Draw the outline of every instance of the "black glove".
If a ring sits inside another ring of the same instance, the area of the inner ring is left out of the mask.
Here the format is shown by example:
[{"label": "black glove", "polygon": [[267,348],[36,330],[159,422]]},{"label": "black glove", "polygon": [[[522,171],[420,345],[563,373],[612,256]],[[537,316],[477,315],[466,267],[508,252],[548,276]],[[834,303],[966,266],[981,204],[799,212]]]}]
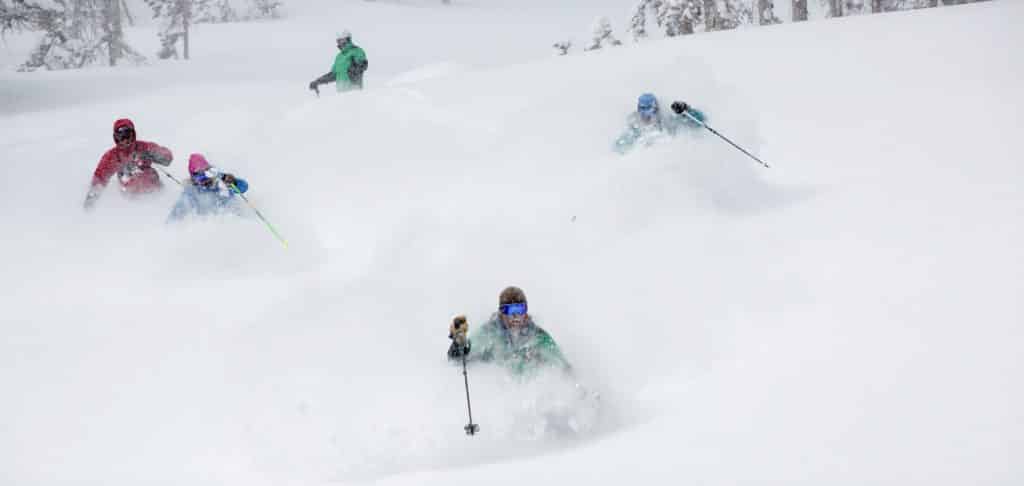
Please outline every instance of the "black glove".
[{"label": "black glove", "polygon": [[309,89],[314,91],[318,91],[317,80],[312,80],[309,85]]},{"label": "black glove", "polygon": [[236,181],[236,179],[233,175],[229,173],[221,174],[221,178],[227,185],[231,186],[235,185]]},{"label": "black glove", "polygon": [[690,108],[685,102],[675,101],[670,106],[673,112],[677,114],[682,114]]}]

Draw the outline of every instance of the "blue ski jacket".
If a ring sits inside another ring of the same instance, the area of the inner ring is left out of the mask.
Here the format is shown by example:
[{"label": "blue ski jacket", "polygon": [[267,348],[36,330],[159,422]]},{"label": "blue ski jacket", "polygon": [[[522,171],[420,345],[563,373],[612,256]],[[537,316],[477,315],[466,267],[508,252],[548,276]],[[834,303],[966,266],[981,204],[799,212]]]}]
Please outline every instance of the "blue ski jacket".
[{"label": "blue ski jacket", "polygon": [[[178,221],[188,216],[203,216],[226,213],[232,213],[238,215],[242,214],[241,209],[238,205],[235,191],[218,178],[216,182],[209,186],[196,185],[190,181],[186,182],[182,193],[168,217],[168,222]],[[235,178],[235,183],[238,193],[245,193],[248,189],[248,184],[246,180],[239,178]]]},{"label": "blue ski jacket", "polygon": [[[672,112],[666,114],[660,111],[652,122],[643,122],[638,113],[634,112],[627,119],[627,127],[614,143],[613,150],[621,154],[626,153],[638,144],[646,146],[652,145],[665,136],[674,136],[686,129],[700,128],[701,125],[685,115]],[[706,120],[704,113],[691,107],[686,112],[702,122]]]}]

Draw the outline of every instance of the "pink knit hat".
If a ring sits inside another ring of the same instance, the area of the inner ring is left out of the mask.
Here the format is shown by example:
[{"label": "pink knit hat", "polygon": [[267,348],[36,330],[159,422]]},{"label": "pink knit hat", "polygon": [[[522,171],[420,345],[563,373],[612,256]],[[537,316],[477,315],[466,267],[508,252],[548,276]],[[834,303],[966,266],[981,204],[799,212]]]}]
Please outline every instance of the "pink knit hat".
[{"label": "pink knit hat", "polygon": [[188,169],[190,174],[194,174],[210,169],[211,165],[209,163],[203,155],[198,153],[194,153],[190,155]]}]

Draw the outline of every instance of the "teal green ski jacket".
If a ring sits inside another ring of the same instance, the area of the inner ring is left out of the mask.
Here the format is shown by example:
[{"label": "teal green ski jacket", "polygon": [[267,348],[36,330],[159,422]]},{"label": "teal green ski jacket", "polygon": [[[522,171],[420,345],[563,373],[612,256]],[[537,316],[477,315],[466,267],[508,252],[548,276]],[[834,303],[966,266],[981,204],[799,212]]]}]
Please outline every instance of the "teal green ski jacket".
[{"label": "teal green ski jacket", "polygon": [[543,369],[552,368],[568,372],[571,367],[553,338],[544,330],[535,324],[531,317],[521,329],[515,330],[507,328],[502,322],[498,313],[494,313],[486,323],[471,332],[466,346],[462,347],[453,341],[448,351],[448,358],[453,361],[460,361],[464,352],[468,362],[484,362],[498,364],[518,376],[532,376]]}]

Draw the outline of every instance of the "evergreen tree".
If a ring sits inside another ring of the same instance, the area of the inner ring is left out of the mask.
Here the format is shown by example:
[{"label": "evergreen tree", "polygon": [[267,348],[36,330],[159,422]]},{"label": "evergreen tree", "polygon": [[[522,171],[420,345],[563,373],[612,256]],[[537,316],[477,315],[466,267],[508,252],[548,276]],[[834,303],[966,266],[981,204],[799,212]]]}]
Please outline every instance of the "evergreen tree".
[{"label": "evergreen tree", "polygon": [[552,45],[555,50],[557,55],[563,56],[568,54],[569,49],[571,48],[572,44],[571,40],[557,42]]},{"label": "evergreen tree", "polygon": [[251,0],[255,15],[251,16],[253,18],[278,18],[280,14],[278,9],[283,6],[283,2],[280,0]]},{"label": "evergreen tree", "polygon": [[183,40],[184,58],[189,60],[189,32],[193,11],[199,11],[202,18],[209,10],[211,0],[144,0],[153,11],[153,18],[159,19],[160,23],[159,37],[161,42],[161,48],[156,55],[161,59],[178,58],[177,41]]},{"label": "evergreen tree", "polygon": [[792,21],[804,21],[808,20],[808,11],[807,0],[792,0]]},{"label": "evergreen tree", "polygon": [[602,48],[605,45],[618,46],[622,43],[614,37],[612,30],[611,24],[609,19],[605,17],[599,17],[595,22],[593,29],[593,39],[590,45],[583,50],[588,51]]},{"label": "evergreen tree", "polygon": [[776,17],[774,13],[774,5],[772,0],[757,0],[758,16],[759,25],[769,25],[781,23],[781,20]]},{"label": "evergreen tree", "polygon": [[123,37],[122,20],[127,11],[122,8],[122,0],[53,0],[45,3],[34,0],[12,0],[0,2],[0,32],[11,30],[35,30],[44,32],[42,38],[30,55],[29,59],[19,67],[19,71],[33,71],[41,68],[51,70],[78,68],[106,61],[111,67],[122,60],[140,64],[146,59],[125,43]]},{"label": "evergreen tree", "polygon": [[755,15],[751,3],[743,0],[722,0],[719,17],[720,20],[718,26],[719,30],[724,30],[733,29],[743,25],[749,25],[754,23]]},{"label": "evergreen tree", "polygon": [[669,37],[681,35],[686,35],[694,33],[694,25],[699,22],[702,15],[700,4],[695,0],[666,0],[663,4],[663,26],[665,30],[665,35]]},{"label": "evergreen tree", "polygon": [[641,0],[634,10],[627,30],[634,41],[638,42],[648,37],[646,26],[648,11],[653,11],[655,10],[652,4],[652,0]]}]

